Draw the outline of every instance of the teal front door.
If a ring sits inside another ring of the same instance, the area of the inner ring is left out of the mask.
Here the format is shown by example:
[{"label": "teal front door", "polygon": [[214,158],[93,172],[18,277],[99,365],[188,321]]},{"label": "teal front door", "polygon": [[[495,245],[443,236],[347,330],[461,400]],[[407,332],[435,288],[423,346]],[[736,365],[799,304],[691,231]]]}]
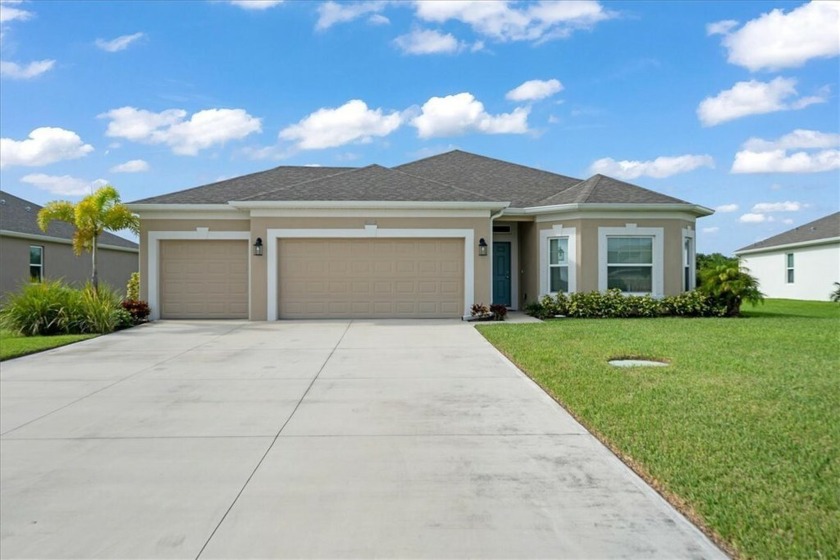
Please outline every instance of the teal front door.
[{"label": "teal front door", "polygon": [[493,242],[493,304],[502,304],[510,308],[512,303],[511,294],[511,242]]}]

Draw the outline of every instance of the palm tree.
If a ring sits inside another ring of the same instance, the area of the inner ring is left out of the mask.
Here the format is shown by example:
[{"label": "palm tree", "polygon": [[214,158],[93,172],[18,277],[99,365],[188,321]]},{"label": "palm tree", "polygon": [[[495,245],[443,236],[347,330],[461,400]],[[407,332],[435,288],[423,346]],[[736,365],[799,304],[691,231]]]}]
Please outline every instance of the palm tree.
[{"label": "palm tree", "polygon": [[57,220],[71,224],[75,229],[72,241],[74,253],[79,256],[84,251],[90,251],[92,258],[92,286],[98,290],[97,258],[97,246],[98,238],[106,229],[114,231],[126,229],[139,234],[139,218],[120,202],[119,192],[112,185],[105,185],[75,204],[67,201],[53,201],[46,204],[39,212],[37,218],[39,227],[45,232],[52,221]]}]

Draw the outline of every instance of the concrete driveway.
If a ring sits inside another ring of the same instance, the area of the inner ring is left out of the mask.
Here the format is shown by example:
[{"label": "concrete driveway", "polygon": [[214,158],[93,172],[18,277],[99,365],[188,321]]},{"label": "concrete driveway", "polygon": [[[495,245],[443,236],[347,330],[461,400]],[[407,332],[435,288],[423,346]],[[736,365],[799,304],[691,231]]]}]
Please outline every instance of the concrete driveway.
[{"label": "concrete driveway", "polygon": [[2,364],[0,370],[0,553],[4,557],[190,558],[365,557],[723,558],[723,554],[491,346],[470,325],[456,321],[160,322]]}]

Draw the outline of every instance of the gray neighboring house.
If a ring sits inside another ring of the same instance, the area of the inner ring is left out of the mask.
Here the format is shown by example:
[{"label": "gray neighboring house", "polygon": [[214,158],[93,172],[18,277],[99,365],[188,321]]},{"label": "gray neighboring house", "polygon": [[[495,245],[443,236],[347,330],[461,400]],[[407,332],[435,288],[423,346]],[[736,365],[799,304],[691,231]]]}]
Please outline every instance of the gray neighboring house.
[{"label": "gray neighboring house", "polygon": [[[89,252],[76,257],[72,249],[73,226],[62,222],[53,222],[45,233],[37,226],[37,214],[42,207],[4,191],[0,191],[0,297],[17,289],[32,278],[41,279],[61,279],[74,284],[82,284],[91,278],[91,260]],[[105,231],[99,238],[98,269],[100,281],[123,293],[130,274],[139,270],[138,244]]]},{"label": "gray neighboring house", "polygon": [[693,289],[697,218],[713,213],[707,208],[599,174],[583,180],[457,150],[390,168],[374,165],[358,168],[285,166],[127,204],[141,219],[140,248],[142,295],[152,307],[152,318],[244,318],[254,320],[311,318],[460,317],[469,314],[472,303],[497,303],[517,310],[548,293],[619,289],[627,293],[663,296]]},{"label": "gray neighboring house", "polygon": [[761,291],[771,298],[827,301],[835,288],[834,283],[840,281],[840,211],[739,249],[735,253],[750,273],[758,279]]}]

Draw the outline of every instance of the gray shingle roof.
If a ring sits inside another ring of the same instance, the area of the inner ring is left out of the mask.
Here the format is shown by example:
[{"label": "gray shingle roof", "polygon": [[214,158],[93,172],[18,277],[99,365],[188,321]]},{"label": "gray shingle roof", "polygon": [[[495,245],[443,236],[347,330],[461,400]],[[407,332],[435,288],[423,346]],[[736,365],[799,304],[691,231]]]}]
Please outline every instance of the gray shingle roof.
[{"label": "gray shingle roof", "polygon": [[281,166],[275,168],[176,192],[133,201],[131,204],[225,204],[233,200],[242,200],[258,194],[272,191],[287,186],[348,171],[356,168],[348,167],[317,167],[295,166]]},{"label": "gray shingle roof", "polygon": [[493,201],[485,196],[427,179],[418,177],[377,165],[364,167],[276,189],[237,200],[258,201],[470,201]]},{"label": "gray shingle roof", "polygon": [[541,170],[458,150],[445,153],[401,165],[394,168],[403,172],[435,180],[486,195],[491,200],[511,202],[512,207],[521,208],[535,205],[540,201],[577,184],[581,180]]},{"label": "gray shingle roof", "polygon": [[606,176],[597,174],[588,179],[537,203],[536,206],[545,206],[562,204],[585,203],[650,204],[689,204],[685,201],[675,198]]},{"label": "gray shingle roof", "polygon": [[801,243],[820,240],[840,237],[840,211],[832,214],[747,246],[737,250],[736,253],[750,250],[770,248],[797,243]]},{"label": "gray shingle roof", "polygon": [[[74,228],[69,224],[57,221],[52,222],[48,227],[47,232],[43,232],[37,225],[37,214],[42,207],[13,195],[4,191],[0,191],[0,229],[21,234],[46,236],[70,240],[73,236]],[[138,244],[108,232],[104,232],[99,238],[100,244],[136,249]]]}]

